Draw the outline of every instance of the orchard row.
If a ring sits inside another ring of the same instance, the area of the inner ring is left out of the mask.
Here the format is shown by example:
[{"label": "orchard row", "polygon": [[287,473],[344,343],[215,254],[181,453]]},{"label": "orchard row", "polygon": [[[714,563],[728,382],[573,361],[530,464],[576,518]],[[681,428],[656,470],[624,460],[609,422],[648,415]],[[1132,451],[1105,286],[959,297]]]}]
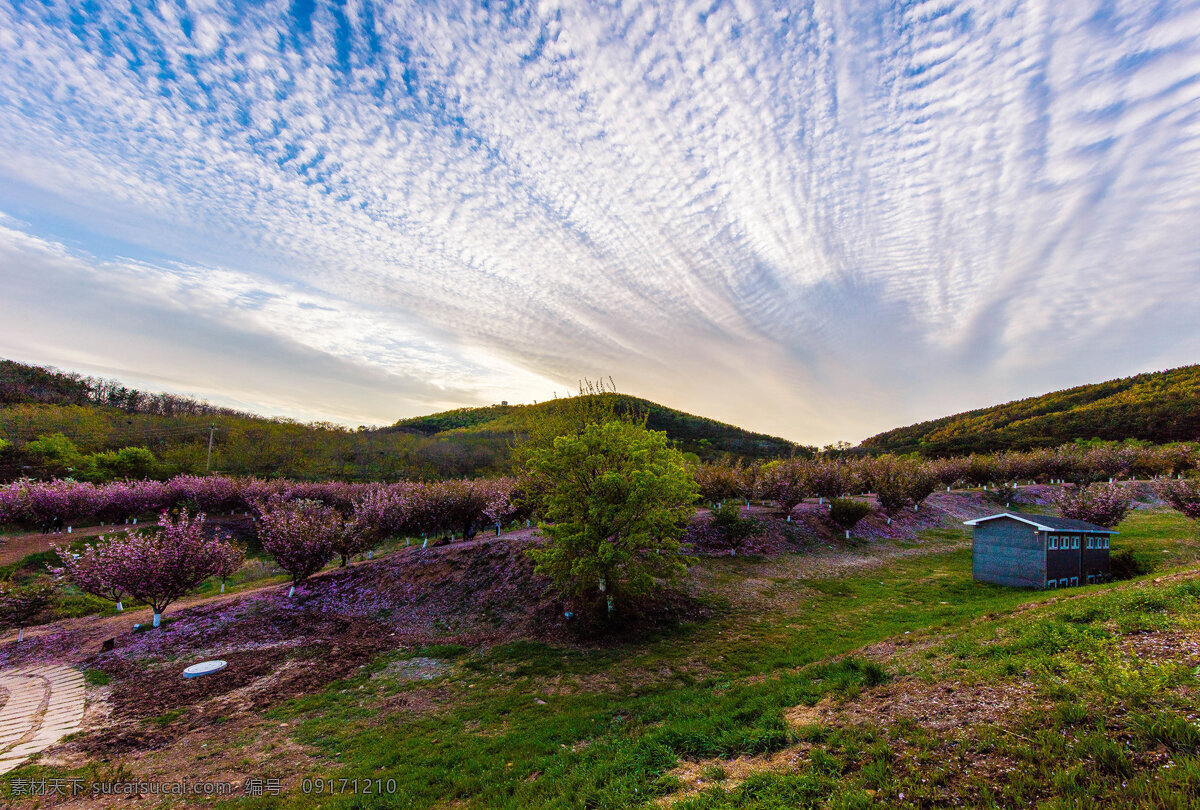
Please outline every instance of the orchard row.
[{"label": "orchard row", "polygon": [[342,482],[309,483],[220,476],[198,476],[184,475],[163,482],[151,480],[120,481],[101,485],[64,480],[38,481],[20,480],[0,488],[0,524],[19,524],[47,530],[70,526],[73,522],[90,519],[106,522],[127,522],[140,515],[182,508],[213,514],[236,512],[259,514],[272,505],[296,501],[315,501],[333,508],[344,517],[385,536],[454,533],[470,534],[483,525],[503,524],[525,516],[520,508],[515,479],[503,478],[383,484],[354,484]]},{"label": "orchard row", "polygon": [[1067,445],[1058,448],[936,459],[891,456],[776,460],[761,465],[719,464],[698,465],[694,472],[703,502],[716,503],[732,498],[775,501],[786,512],[806,498],[833,499],[860,493],[875,493],[883,510],[888,513],[919,504],[938,487],[970,486],[1009,489],[1022,482],[1088,484],[1098,482],[1137,479],[1178,478],[1198,468],[1200,453],[1194,445],[1177,444],[1158,446],[1116,445],[1083,446]]},{"label": "orchard row", "polygon": [[[260,512],[265,503],[312,500],[337,509],[344,517],[385,536],[447,533],[469,535],[481,527],[531,517],[513,478],[363,484],[339,482],[310,483],[252,478],[181,475],[166,481],[132,480],[99,485],[65,480],[40,481],[22,480],[0,487],[0,524],[17,524],[44,529],[61,528],[86,519],[117,522],[166,509],[188,508],[195,512]],[[735,498],[773,501],[785,512],[807,498],[833,499],[872,491],[887,514],[918,505],[938,487],[977,486],[1005,488],[1024,481],[1082,484],[1125,479],[1178,478],[1196,469],[1200,456],[1194,444],[1154,446],[1118,445],[1078,446],[930,460],[893,456],[779,460],[755,465],[724,463],[694,465],[693,470],[701,502],[712,504]]]}]

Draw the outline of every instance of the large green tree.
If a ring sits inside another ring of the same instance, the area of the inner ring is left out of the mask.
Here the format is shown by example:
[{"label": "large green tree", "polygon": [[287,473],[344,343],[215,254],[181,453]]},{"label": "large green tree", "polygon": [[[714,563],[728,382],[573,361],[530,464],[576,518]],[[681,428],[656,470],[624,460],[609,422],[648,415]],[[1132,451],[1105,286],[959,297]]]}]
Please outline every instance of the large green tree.
[{"label": "large green tree", "polygon": [[556,438],[550,446],[530,450],[526,471],[540,493],[541,530],[550,542],[530,552],[538,571],[550,577],[564,592],[579,597],[591,609],[607,605],[608,613],[625,606],[630,598],[652,591],[657,582],[681,576],[691,559],[682,553],[680,538],[692,513],[698,490],[681,453],[672,447],[666,434],[619,420],[590,424],[576,434]]}]

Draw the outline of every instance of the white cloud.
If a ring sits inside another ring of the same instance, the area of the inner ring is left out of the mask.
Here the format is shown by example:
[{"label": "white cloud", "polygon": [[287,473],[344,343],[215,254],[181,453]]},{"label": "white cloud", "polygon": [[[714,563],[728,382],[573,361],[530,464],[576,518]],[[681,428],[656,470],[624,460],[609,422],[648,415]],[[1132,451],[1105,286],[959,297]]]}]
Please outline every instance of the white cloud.
[{"label": "white cloud", "polygon": [[[363,369],[394,370],[447,388],[455,378],[485,379],[464,398],[519,391],[611,372],[624,389],[805,441],[824,442],[1015,395],[1195,359],[1200,329],[1162,317],[1197,304],[1200,202],[1200,33],[1196,3],[1162,13],[1134,4],[1100,12],[1070,4],[929,3],[899,11],[884,3],[746,3],[730,5],[544,4],[507,14],[468,3],[351,4],[344,20],[322,3],[307,22],[290,19],[287,4],[101,9],[80,26],[60,7],[0,6],[0,201],[43,213],[175,261],[84,261],[113,287],[132,285],[213,324],[236,312],[241,327]],[[47,336],[47,353],[66,349]]]}]

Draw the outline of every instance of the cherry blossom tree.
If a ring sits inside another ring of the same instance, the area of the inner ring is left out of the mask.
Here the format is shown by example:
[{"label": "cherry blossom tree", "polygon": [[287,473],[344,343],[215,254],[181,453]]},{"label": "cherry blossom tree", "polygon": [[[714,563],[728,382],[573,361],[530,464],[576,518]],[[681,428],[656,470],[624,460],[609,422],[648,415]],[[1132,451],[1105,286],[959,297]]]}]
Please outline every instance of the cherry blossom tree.
[{"label": "cherry blossom tree", "polygon": [[170,604],[196,588],[206,579],[237,568],[244,554],[225,537],[205,533],[204,528],[205,514],[190,515],[182,509],[176,518],[163,511],[157,528],[133,532],[111,539],[101,556],[105,561],[101,577],[109,585],[152,607],[154,628],[160,625],[161,615]]},{"label": "cherry blossom tree", "polygon": [[1069,486],[1063,488],[1058,494],[1056,501],[1063,516],[1092,523],[1107,528],[1115,526],[1125,517],[1132,505],[1132,497],[1123,487],[1113,484],[1094,483],[1085,487]]},{"label": "cherry blossom tree", "polygon": [[763,466],[761,491],[769,499],[776,502],[782,513],[790,518],[792,512],[811,492],[809,480],[810,465],[802,459],[785,459],[769,463]]},{"label": "cherry blossom tree", "polygon": [[476,486],[483,488],[486,503],[483,512],[485,518],[496,526],[497,537],[499,536],[502,525],[505,521],[509,520],[520,511],[518,489],[516,479],[505,477],[485,481],[475,482]]},{"label": "cherry blossom tree", "polygon": [[740,495],[744,490],[743,468],[740,463],[732,463],[723,461],[715,463],[702,463],[694,465],[691,470],[699,491],[701,502],[707,504],[715,504]]},{"label": "cherry blossom tree", "polygon": [[1200,520],[1200,478],[1186,478],[1182,479],[1162,479],[1156,483],[1156,491],[1170,506],[1191,519]]},{"label": "cherry blossom tree", "polygon": [[845,464],[835,461],[817,461],[809,465],[807,478],[809,489],[823,500],[826,499],[836,499],[849,492],[852,482],[852,475]]},{"label": "cherry blossom tree", "polygon": [[340,536],[344,531],[344,520],[336,510],[318,501],[304,499],[290,502],[277,500],[262,507],[258,523],[259,536],[263,547],[292,578],[289,597],[293,595],[297,586],[322,569],[333,556]]},{"label": "cherry blossom tree", "polygon": [[[919,473],[917,465],[907,462],[894,459],[880,460],[873,470],[873,486],[881,508],[890,523],[894,515],[907,507],[912,501],[911,491],[913,477]],[[933,479],[920,471],[929,481]]]},{"label": "cherry blossom tree", "polygon": [[65,549],[55,548],[63,566],[55,571],[65,575],[71,583],[85,593],[116,603],[117,612],[123,611],[123,598],[126,592],[123,586],[110,580],[115,550],[108,537],[102,537],[97,545],[87,544],[80,554],[76,555]]}]

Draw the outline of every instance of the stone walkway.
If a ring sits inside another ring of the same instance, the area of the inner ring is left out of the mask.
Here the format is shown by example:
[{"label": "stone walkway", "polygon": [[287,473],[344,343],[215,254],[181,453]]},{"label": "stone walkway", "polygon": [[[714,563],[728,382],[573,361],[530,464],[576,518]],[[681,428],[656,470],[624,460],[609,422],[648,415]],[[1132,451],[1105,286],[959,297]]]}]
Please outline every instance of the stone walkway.
[{"label": "stone walkway", "polygon": [[48,748],[68,734],[78,730],[84,714],[84,679],[79,671],[65,666],[52,665],[23,667],[0,672],[0,774],[13,770],[30,756]]}]

